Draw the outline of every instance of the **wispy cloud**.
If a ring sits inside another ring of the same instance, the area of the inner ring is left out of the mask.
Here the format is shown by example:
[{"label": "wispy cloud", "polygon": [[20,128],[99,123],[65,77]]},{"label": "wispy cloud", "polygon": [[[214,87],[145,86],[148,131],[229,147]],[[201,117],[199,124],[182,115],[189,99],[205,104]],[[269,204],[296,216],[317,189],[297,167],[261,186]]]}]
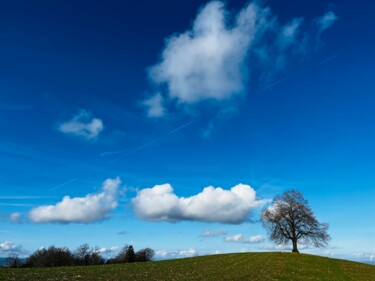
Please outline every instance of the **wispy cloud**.
[{"label": "wispy cloud", "polygon": [[29,212],[29,219],[36,223],[91,223],[105,219],[109,217],[111,211],[118,207],[118,202],[119,187],[121,182],[119,178],[114,179],[107,179],[103,184],[102,189],[99,193],[89,194],[84,197],[76,197],[72,198],[69,196],[65,196],[62,201],[54,205],[41,206],[33,209]]},{"label": "wispy cloud", "polygon": [[138,191],[137,196],[132,199],[132,203],[133,209],[139,218],[149,221],[162,221],[175,222],[187,220],[190,221],[215,222],[233,224],[242,223],[249,220],[250,213],[255,209],[264,205],[269,200],[259,200],[256,196],[256,192],[249,185],[239,184],[233,187],[229,190],[225,190],[219,187],[215,188],[211,186],[204,188],[203,191],[190,197],[178,197],[173,191],[171,184],[163,184],[148,188]]},{"label": "wispy cloud", "polygon": [[321,32],[327,29],[332,26],[335,21],[337,21],[338,17],[337,16],[334,12],[330,11],[327,12],[327,13],[322,16],[317,18],[316,21],[320,32]]},{"label": "wispy cloud", "polygon": [[58,130],[63,133],[77,136],[82,137],[89,140],[97,138],[100,133],[104,128],[102,120],[93,117],[92,114],[85,110],[80,110],[78,114],[74,116],[71,120],[62,123],[58,126]]},{"label": "wispy cloud", "polygon": [[163,104],[163,98],[161,94],[159,93],[158,93],[144,101],[143,104],[147,109],[147,113],[148,117],[161,117],[165,115],[165,108]]},{"label": "wispy cloud", "polygon": [[14,212],[9,215],[9,221],[17,224],[22,224],[23,222],[23,217],[21,213],[19,212]]},{"label": "wispy cloud", "polygon": [[200,237],[205,237],[203,238],[212,237],[216,237],[220,236],[225,235],[229,232],[228,231],[223,229],[218,229],[220,230],[207,230],[202,232],[199,236]]}]

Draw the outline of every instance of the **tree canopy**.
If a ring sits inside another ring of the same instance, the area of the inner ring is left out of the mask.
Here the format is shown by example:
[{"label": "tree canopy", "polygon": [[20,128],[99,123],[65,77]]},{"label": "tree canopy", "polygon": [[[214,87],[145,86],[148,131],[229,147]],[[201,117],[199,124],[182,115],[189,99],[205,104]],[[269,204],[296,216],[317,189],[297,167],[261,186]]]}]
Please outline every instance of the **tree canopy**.
[{"label": "tree canopy", "polygon": [[271,240],[279,244],[286,244],[292,241],[293,248],[292,252],[299,252],[297,245],[298,241],[301,241],[306,244],[312,244],[317,247],[323,247],[327,245],[330,238],[327,232],[328,228],[328,224],[319,222],[309,206],[308,202],[300,192],[296,190],[291,190],[275,197],[272,205],[266,208],[262,211],[261,218],[263,225],[267,231]]}]

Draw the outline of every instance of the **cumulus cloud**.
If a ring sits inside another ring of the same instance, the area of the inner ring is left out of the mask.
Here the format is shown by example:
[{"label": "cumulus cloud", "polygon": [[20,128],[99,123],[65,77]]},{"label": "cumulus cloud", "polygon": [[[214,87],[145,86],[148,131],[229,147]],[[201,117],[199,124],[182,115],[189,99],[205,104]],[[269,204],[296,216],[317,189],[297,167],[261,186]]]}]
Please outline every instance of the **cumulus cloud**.
[{"label": "cumulus cloud", "polygon": [[260,243],[265,241],[265,239],[262,235],[258,235],[254,236],[246,237],[242,234],[235,234],[237,235],[229,236],[225,237],[224,240],[226,242],[245,243]]},{"label": "cumulus cloud", "polygon": [[221,230],[207,230],[202,232],[199,236],[200,237],[215,237],[225,235],[229,232],[228,231],[223,229],[219,229]]},{"label": "cumulus cloud", "polygon": [[100,133],[104,128],[102,120],[93,117],[91,113],[90,113],[85,110],[80,110],[80,112],[70,120],[66,122],[62,123],[58,126],[58,130],[63,133],[71,135],[74,135],[88,139],[93,139],[97,138]]},{"label": "cumulus cloud", "polygon": [[84,197],[75,197],[65,196],[62,201],[54,205],[41,206],[33,209],[29,212],[29,218],[36,223],[90,223],[102,220],[109,217],[111,211],[115,209],[118,205],[118,199],[119,187],[121,182],[119,178],[105,180],[99,193],[89,194]]},{"label": "cumulus cloud", "polygon": [[21,245],[18,245],[13,242],[9,241],[5,241],[5,242],[0,243],[0,255],[1,257],[5,257],[10,255],[14,255],[23,256],[25,253],[25,251],[23,250]]},{"label": "cumulus cloud", "polygon": [[194,248],[188,248],[190,249],[180,250],[159,250],[155,252],[155,255],[156,259],[170,259],[183,258],[197,256],[199,255],[197,250]]},{"label": "cumulus cloud", "polygon": [[176,222],[185,220],[192,221],[213,222],[233,224],[242,223],[249,220],[249,216],[252,210],[262,206],[270,200],[259,200],[254,189],[248,185],[243,184],[239,184],[233,187],[229,190],[225,190],[219,187],[215,188],[211,186],[204,188],[202,192],[190,197],[178,197],[174,192],[171,184],[163,184],[141,190],[137,192],[137,196],[132,199],[133,208],[138,217],[144,220],[151,221],[159,221]]},{"label": "cumulus cloud", "polygon": [[166,40],[165,47],[161,54],[160,62],[150,68],[149,73],[150,80],[158,87],[163,90],[144,102],[150,117],[156,117],[165,115],[165,109],[162,105],[162,101],[179,106],[184,105],[191,105],[205,100],[226,101],[245,93],[247,83],[252,70],[262,67],[262,71],[272,73],[284,69],[289,58],[294,56],[301,57],[305,52],[306,44],[317,44],[308,38],[318,31],[320,33],[331,26],[337,18],[333,12],[329,12],[316,20],[315,30],[309,30],[303,27],[304,18],[294,18],[282,24],[270,8],[262,6],[258,1],[248,4],[235,15],[229,12],[222,1],[211,1],[200,10],[192,24],[191,29],[181,33],[173,35]]},{"label": "cumulus cloud", "polygon": [[214,1],[209,3],[201,10],[193,24],[192,30],[173,36],[167,40],[166,46],[162,54],[162,61],[151,68],[150,77],[155,83],[166,83],[169,91],[169,96],[182,103],[192,103],[206,99],[215,99],[220,100],[228,98],[232,95],[242,92],[245,80],[242,74],[244,60],[250,43],[255,33],[255,24],[258,7],[251,4],[241,11],[237,17],[234,25],[231,29],[226,24],[224,3]]}]

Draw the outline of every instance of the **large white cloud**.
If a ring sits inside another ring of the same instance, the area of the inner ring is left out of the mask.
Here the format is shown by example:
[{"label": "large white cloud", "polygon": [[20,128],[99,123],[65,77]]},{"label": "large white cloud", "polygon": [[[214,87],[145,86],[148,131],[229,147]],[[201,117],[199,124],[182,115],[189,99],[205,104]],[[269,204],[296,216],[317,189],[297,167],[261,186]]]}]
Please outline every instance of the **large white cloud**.
[{"label": "large white cloud", "polygon": [[234,16],[225,7],[224,3],[220,1],[211,1],[202,8],[193,22],[191,29],[179,34],[175,34],[168,38],[159,63],[150,68],[149,77],[157,86],[166,87],[166,91],[158,92],[154,98],[149,98],[144,104],[148,109],[149,118],[163,116],[166,110],[161,101],[166,104],[189,105],[205,100],[223,101],[244,93],[252,70],[266,72],[263,77],[284,69],[289,58],[297,55],[301,58],[306,52],[307,44],[317,44],[310,39],[316,32],[320,33],[332,25],[336,18],[334,12],[329,12],[322,17],[315,19],[318,24],[311,30],[303,27],[304,18],[293,18],[282,24],[268,7],[261,6],[258,1],[248,4]]},{"label": "large white cloud", "polygon": [[235,234],[237,235],[229,236],[225,237],[224,240],[225,242],[244,243],[260,243],[265,241],[265,238],[261,235],[251,236],[247,237],[242,234]]},{"label": "large white cloud", "polygon": [[109,179],[104,181],[101,191],[99,193],[89,194],[84,197],[76,197],[72,198],[69,196],[65,196],[62,201],[54,205],[41,206],[33,209],[28,214],[32,222],[39,223],[55,223],[53,222],[62,223],[90,223],[102,220],[109,217],[111,211],[115,209],[118,205],[118,199],[119,187],[121,182],[119,178]]},{"label": "large white cloud", "polygon": [[176,222],[184,220],[208,222],[215,222],[233,224],[237,224],[247,221],[252,210],[265,204],[268,200],[261,200],[257,199],[255,190],[248,185],[243,184],[239,184],[233,187],[229,190],[225,190],[219,187],[215,188],[211,186],[204,188],[202,192],[190,197],[178,197],[173,191],[171,184],[164,184],[140,190],[132,201],[133,208],[138,217],[144,220],[151,221],[161,221]]},{"label": "large white cloud", "polygon": [[104,128],[102,120],[97,118],[92,117],[90,113],[85,110],[80,110],[80,112],[70,120],[66,122],[62,123],[58,126],[58,130],[63,133],[73,135],[79,136],[88,139],[93,139],[97,138],[100,133]]},{"label": "large white cloud", "polygon": [[255,34],[258,9],[256,5],[251,4],[239,13],[232,28],[226,25],[224,3],[214,1],[209,3],[201,10],[193,24],[192,30],[170,37],[162,54],[162,61],[150,69],[150,78],[157,83],[167,83],[169,96],[176,99],[182,103],[193,103],[205,99],[214,99],[221,100],[242,92],[244,84],[243,65],[249,46]]}]

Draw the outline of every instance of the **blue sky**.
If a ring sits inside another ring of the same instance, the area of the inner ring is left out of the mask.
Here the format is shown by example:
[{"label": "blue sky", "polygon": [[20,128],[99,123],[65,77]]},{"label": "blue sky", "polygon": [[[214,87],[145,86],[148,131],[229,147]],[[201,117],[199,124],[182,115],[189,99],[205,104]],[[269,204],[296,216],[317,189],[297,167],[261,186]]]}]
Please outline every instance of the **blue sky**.
[{"label": "blue sky", "polygon": [[368,260],[375,257],[375,186],[374,112],[375,102],[374,3],[370,1],[274,1],[233,1],[219,2],[162,0],[141,2],[127,1],[7,1],[0,4],[0,224],[0,257],[14,252],[25,255],[42,246],[67,246],[73,249],[84,242],[101,247],[104,255],[115,255],[117,247],[132,243],[136,249],[150,247],[156,250],[158,259],[224,252],[284,250],[270,243],[258,219],[260,210],[276,195],[293,188],[300,190],[309,201],[319,220],[329,223],[332,240],[328,249],[314,249],[305,245],[304,252],[351,259]]}]

